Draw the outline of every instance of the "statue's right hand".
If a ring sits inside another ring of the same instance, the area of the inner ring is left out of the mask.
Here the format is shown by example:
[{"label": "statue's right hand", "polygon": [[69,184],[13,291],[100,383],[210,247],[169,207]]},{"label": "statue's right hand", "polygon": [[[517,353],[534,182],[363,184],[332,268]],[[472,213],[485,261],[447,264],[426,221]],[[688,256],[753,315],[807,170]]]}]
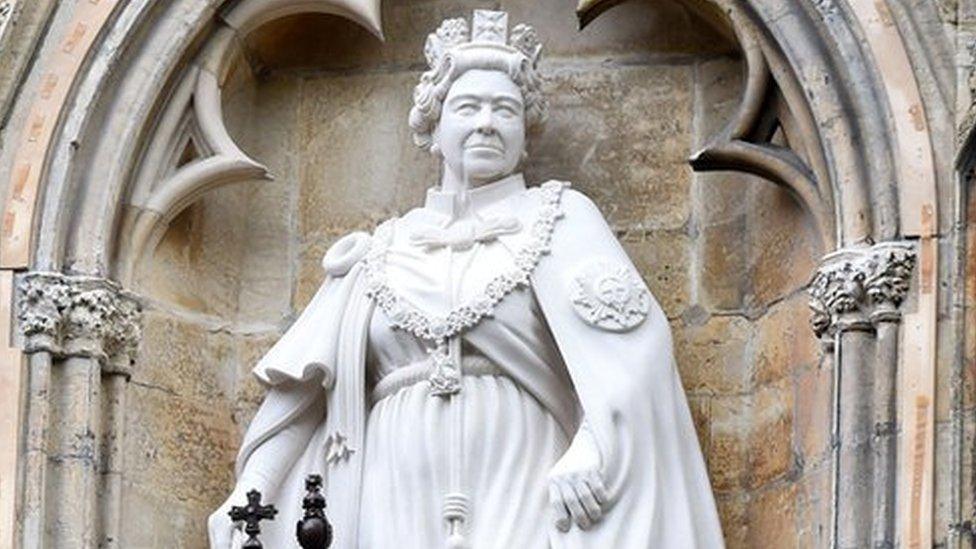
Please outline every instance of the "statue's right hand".
[{"label": "statue's right hand", "polygon": [[550,504],[554,512],[554,525],[560,532],[567,532],[574,522],[581,529],[586,530],[601,519],[608,501],[608,497],[601,471],[601,454],[592,433],[584,422],[566,452],[551,469],[548,476]]},{"label": "statue's right hand", "polygon": [[246,497],[237,494],[237,490],[215,511],[208,517],[208,530],[211,549],[240,549],[243,540],[241,531],[230,518],[229,511],[233,505],[246,505]]}]

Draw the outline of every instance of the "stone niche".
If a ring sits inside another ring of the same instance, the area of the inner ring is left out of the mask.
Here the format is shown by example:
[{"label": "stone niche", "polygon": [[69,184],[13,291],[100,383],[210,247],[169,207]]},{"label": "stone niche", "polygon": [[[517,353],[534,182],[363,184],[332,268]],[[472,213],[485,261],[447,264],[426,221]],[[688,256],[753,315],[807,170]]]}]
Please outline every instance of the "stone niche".
[{"label": "stone niche", "polygon": [[[445,17],[468,16],[473,8],[505,9],[513,21],[534,24],[545,44],[544,73],[553,113],[545,131],[531,140],[526,176],[531,184],[550,178],[566,179],[597,202],[670,318],[678,360],[730,547],[823,546],[828,540],[830,369],[809,327],[804,288],[824,250],[807,215],[785,190],[755,177],[724,173],[696,174],[687,158],[719,130],[737,106],[742,92],[744,65],[730,32],[676,2],[635,0],[618,5],[581,32],[564,1],[399,1],[384,2],[385,44],[348,20],[326,15],[296,15],[266,24],[247,37],[244,55],[224,90],[224,112],[231,134],[244,151],[269,167],[275,179],[228,186],[207,194],[174,219],[154,252],[135,274],[135,290],[148,298],[144,339],[128,395],[123,547],[206,547],[206,518],[232,488],[234,454],[264,391],[248,371],[302,309],[324,277],[319,261],[329,245],[346,232],[372,229],[378,221],[417,205],[438,178],[438,165],[411,142],[406,121],[414,85],[423,68],[423,39]],[[188,144],[186,162],[197,153]]]}]

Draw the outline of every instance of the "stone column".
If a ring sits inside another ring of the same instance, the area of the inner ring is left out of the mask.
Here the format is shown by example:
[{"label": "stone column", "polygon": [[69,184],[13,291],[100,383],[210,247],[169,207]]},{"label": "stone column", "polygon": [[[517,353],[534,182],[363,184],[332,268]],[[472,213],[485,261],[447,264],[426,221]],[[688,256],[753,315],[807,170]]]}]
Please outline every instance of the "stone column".
[{"label": "stone column", "polygon": [[117,301],[117,321],[110,326],[105,339],[105,358],[102,364],[103,402],[104,407],[103,432],[101,443],[102,466],[101,471],[102,476],[100,509],[102,508],[100,549],[112,549],[120,547],[122,509],[121,504],[122,499],[123,449],[125,410],[125,391],[138,350],[138,344],[141,338],[141,307],[137,301],[128,296]]},{"label": "stone column", "polygon": [[815,318],[815,327],[823,332],[819,335],[832,340],[834,355],[834,399],[832,443],[834,463],[833,546],[838,547],[869,547],[871,512],[873,478],[871,474],[872,462],[870,451],[873,376],[872,361],[864,359],[873,351],[873,328],[862,305],[866,299],[863,284],[865,274],[860,267],[862,251],[845,249],[826,256],[811,285],[812,309],[827,318]]},{"label": "stone column", "polygon": [[140,303],[111,280],[94,277],[69,276],[56,273],[28,273],[19,278],[18,317],[24,352],[30,356],[27,454],[22,541],[23,547],[77,547],[114,546],[107,539],[117,540],[118,515],[100,511],[100,502],[116,512],[121,483],[118,460],[120,456],[122,380],[126,379],[140,338]]},{"label": "stone column", "polygon": [[876,343],[874,387],[874,481],[875,489],[873,505],[874,517],[872,547],[895,547],[897,456],[897,408],[899,324],[901,317],[899,308],[906,296],[915,262],[914,248],[901,243],[883,243],[874,247],[868,261],[865,285],[870,307],[870,319],[876,330]]},{"label": "stone column", "polygon": [[893,547],[895,492],[897,365],[899,307],[906,294],[915,258],[914,246],[906,242],[887,242],[873,246],[840,250],[825,257],[810,285],[812,320],[815,333],[834,349],[835,356],[834,441],[833,547]]},{"label": "stone column", "polygon": [[50,450],[48,435],[49,427],[52,353],[60,349],[61,313],[67,306],[66,288],[56,276],[37,275],[19,280],[17,311],[19,327],[19,335],[23,337],[22,347],[28,356],[28,394],[26,406],[27,425],[21,538],[20,543],[22,549],[39,549],[45,546],[46,512],[46,491],[48,475],[48,457]]}]

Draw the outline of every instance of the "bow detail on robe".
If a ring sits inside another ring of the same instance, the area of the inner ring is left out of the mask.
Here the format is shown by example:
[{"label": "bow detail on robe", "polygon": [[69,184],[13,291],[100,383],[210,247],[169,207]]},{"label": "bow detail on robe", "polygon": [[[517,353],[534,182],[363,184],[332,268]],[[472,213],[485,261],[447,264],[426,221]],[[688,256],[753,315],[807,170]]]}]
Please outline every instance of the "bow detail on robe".
[{"label": "bow detail on robe", "polygon": [[415,230],[411,235],[410,239],[413,244],[429,248],[449,247],[455,250],[466,250],[470,248],[477,242],[491,241],[502,235],[518,233],[521,229],[521,223],[517,218],[508,216],[457,222],[445,228],[429,227]]}]

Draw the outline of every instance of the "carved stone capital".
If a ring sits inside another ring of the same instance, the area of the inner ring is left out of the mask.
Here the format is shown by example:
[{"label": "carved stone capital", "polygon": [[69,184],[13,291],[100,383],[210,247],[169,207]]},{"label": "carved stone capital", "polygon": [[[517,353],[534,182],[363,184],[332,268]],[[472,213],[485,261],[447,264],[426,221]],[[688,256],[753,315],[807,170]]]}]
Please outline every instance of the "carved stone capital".
[{"label": "carved stone capital", "polygon": [[867,259],[867,276],[865,280],[865,288],[873,308],[870,313],[872,322],[896,321],[901,318],[898,309],[908,294],[909,285],[916,261],[915,247],[901,243],[886,242],[876,245]]},{"label": "carved stone capital", "polygon": [[134,359],[141,336],[141,304],[133,294],[125,291],[114,281],[98,277],[74,276],[45,272],[32,272],[19,277],[17,316],[25,353],[45,351],[61,357],[89,357],[98,359],[106,370],[115,373],[127,374]]},{"label": "carved stone capital", "polygon": [[63,283],[61,276],[53,273],[32,273],[21,278],[18,282],[18,302],[17,309],[19,332],[24,338],[24,350],[29,353],[38,351],[59,349],[62,312],[68,308],[69,301],[67,285]]},{"label": "carved stone capital", "polygon": [[913,244],[906,242],[885,242],[870,247],[842,249],[832,253],[825,257],[809,285],[810,300],[809,305],[812,312],[811,324],[818,338],[840,331],[870,328],[880,322],[898,321],[900,317],[898,308],[906,297],[915,262],[916,253]]}]

